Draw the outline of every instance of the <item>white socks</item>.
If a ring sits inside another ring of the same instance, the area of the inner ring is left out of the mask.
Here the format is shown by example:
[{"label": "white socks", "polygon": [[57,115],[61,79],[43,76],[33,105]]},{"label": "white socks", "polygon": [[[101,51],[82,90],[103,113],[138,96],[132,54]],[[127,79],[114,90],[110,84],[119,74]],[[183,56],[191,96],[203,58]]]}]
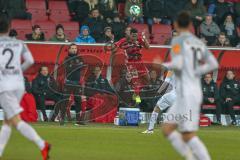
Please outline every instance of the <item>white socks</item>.
[{"label": "white socks", "polygon": [[11,131],[12,131],[11,127],[6,124],[3,124],[3,125],[0,132],[0,156],[1,158],[6,145],[7,144],[9,139],[11,135]]},{"label": "white socks", "polygon": [[187,144],[191,149],[193,153],[196,157],[197,158],[199,159],[197,160],[211,160],[211,159],[207,150],[205,146],[200,139],[196,136],[192,138]]},{"label": "white socks", "polygon": [[184,142],[180,133],[176,131],[173,131],[168,137],[168,139],[171,143],[172,145],[178,153],[180,153],[181,156],[186,157],[186,156],[190,151],[190,149],[186,143]]},{"label": "white socks", "polygon": [[159,113],[158,113],[154,111],[153,111],[151,115],[150,121],[149,125],[148,130],[153,130],[154,128],[154,126],[157,120],[158,116]]},{"label": "white socks", "polygon": [[23,121],[20,121],[17,125],[17,127],[16,127],[19,132],[25,137],[31,141],[33,141],[40,149],[41,151],[45,146],[45,144],[44,139],[43,141],[40,137],[32,127]]}]

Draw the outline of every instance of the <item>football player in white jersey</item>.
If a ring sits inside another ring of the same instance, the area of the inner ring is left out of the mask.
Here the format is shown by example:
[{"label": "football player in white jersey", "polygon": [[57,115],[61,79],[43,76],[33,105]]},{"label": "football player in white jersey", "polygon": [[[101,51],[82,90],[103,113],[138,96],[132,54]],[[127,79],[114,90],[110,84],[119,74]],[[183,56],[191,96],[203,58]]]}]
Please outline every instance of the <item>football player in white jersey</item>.
[{"label": "football player in white jersey", "polygon": [[174,71],[176,88],[176,94],[177,96],[173,106],[170,107],[164,119],[164,123],[162,127],[163,133],[171,143],[175,150],[188,160],[192,159],[205,160],[209,160],[211,159],[206,147],[198,137],[196,133],[199,127],[200,109],[202,101],[201,78],[202,75],[218,68],[218,64],[215,58],[209,51],[205,45],[196,37],[190,33],[191,19],[190,15],[186,12],[181,12],[178,16],[174,24],[179,36],[173,39],[171,45],[171,56],[172,60],[170,62],[163,64],[165,66],[170,69]]},{"label": "football player in white jersey", "polygon": [[161,111],[165,110],[171,106],[173,106],[172,105],[176,98],[175,87],[174,76],[172,71],[168,71],[164,82],[161,86],[158,91],[158,93],[160,93],[164,90],[167,89],[166,93],[159,99],[151,115],[151,116],[148,128],[146,131],[142,132],[144,134],[150,134],[154,133],[154,126],[157,120],[158,116]]},{"label": "football player in white jersey", "polygon": [[[7,13],[3,12],[0,12],[0,105],[3,110],[5,119],[2,126],[0,133],[0,157],[2,157],[3,152],[6,145],[11,135],[12,127],[16,128],[23,136],[32,141],[38,146],[41,151],[42,157],[43,160],[49,159],[50,145],[39,136],[34,129],[20,118],[20,113],[22,112],[22,108],[20,106],[20,102],[25,90],[23,74],[22,72],[28,69],[34,62],[33,58],[30,52],[27,47],[22,41],[10,38],[8,35],[10,28],[10,19]],[[20,62],[23,60],[23,63]]]}]

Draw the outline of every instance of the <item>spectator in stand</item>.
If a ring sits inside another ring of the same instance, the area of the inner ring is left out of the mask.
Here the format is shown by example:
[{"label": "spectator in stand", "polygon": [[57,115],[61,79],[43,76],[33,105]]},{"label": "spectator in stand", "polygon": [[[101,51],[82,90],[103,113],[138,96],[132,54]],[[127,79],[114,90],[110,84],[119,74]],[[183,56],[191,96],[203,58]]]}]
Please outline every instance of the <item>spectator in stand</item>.
[{"label": "spectator in stand", "polygon": [[25,0],[7,0],[9,1],[4,0],[0,0],[0,10],[6,10],[9,14],[11,18],[18,19],[31,19],[32,17],[31,13],[27,12],[26,9],[26,5]]},{"label": "spectator in stand", "polygon": [[100,43],[109,43],[109,42],[113,43],[114,41],[114,34],[112,32],[112,28],[110,27],[106,27],[104,30],[104,34],[102,38],[97,42]]},{"label": "spectator in stand", "polygon": [[214,45],[214,46],[225,47],[231,47],[230,41],[229,40],[226,36],[225,33],[221,32],[218,37]]},{"label": "spectator in stand", "polygon": [[90,35],[90,31],[88,26],[84,25],[81,27],[80,35],[75,39],[75,42],[82,43],[96,43],[95,39]]},{"label": "spectator in stand", "polygon": [[224,18],[226,15],[227,14],[230,12],[231,12],[231,7],[228,2],[225,2],[225,0],[217,0],[216,7],[214,12],[216,16],[215,18],[218,25],[222,24],[224,22]]},{"label": "spectator in stand", "polygon": [[240,24],[240,3],[235,3],[234,8],[234,14],[235,12],[237,26],[239,26]]},{"label": "spectator in stand", "polygon": [[9,37],[14,38],[16,39],[18,35],[17,31],[15,29],[11,29],[9,33]]},{"label": "spectator in stand", "polygon": [[[88,106],[88,109],[92,109],[90,118],[93,120],[102,116],[110,111],[114,108],[117,107],[118,102],[115,93],[111,87],[107,79],[102,76],[102,71],[101,67],[97,66],[95,67],[94,68],[93,73],[87,80],[85,90],[85,95],[88,97],[90,97],[89,100],[96,101],[93,104]],[[96,100],[99,100],[103,103],[100,103]]]},{"label": "spectator in stand", "polygon": [[[130,23],[144,23],[143,14],[142,4],[142,0],[126,0],[125,7],[125,15],[127,19],[127,22]],[[137,16],[131,14],[130,11],[131,6],[132,6],[135,5],[139,7],[140,9],[140,14]]]},{"label": "spectator in stand", "polygon": [[64,27],[60,24],[59,23],[56,27],[56,32],[53,36],[49,41],[60,42],[68,42],[68,40],[64,32]]},{"label": "spectator in stand", "polygon": [[42,33],[41,28],[39,25],[35,25],[32,27],[32,31],[34,31],[30,34],[26,34],[26,39],[30,41],[45,41],[45,37],[43,31]]},{"label": "spectator in stand", "polygon": [[133,78],[132,74],[129,72],[127,72],[123,77],[119,79],[120,80],[116,83],[115,88],[115,90],[118,94],[120,96],[119,98],[120,100],[119,107],[128,107],[135,106],[135,102],[136,103],[134,99],[133,98],[134,93],[133,82],[132,80]]},{"label": "spectator in stand", "polygon": [[48,121],[48,118],[46,113],[46,109],[45,100],[53,100],[57,106],[58,104],[59,106],[58,101],[59,103],[62,99],[61,95],[57,94],[53,91],[53,89],[56,90],[57,88],[57,84],[49,74],[48,67],[44,66],[43,66],[39,69],[39,73],[33,81],[32,84],[32,91],[36,101],[37,106],[41,111],[42,112],[44,121]]},{"label": "spectator in stand", "polygon": [[116,15],[113,20],[113,21],[110,25],[110,26],[112,29],[113,33],[115,36],[115,41],[119,41],[120,39],[124,37],[124,31],[126,27],[126,24],[119,19],[121,18],[117,15]]},{"label": "spectator in stand", "polygon": [[239,105],[240,103],[240,82],[235,79],[235,75],[233,71],[232,70],[228,70],[225,77],[224,78],[223,82],[221,83],[220,90],[220,94],[223,99],[224,103],[224,109],[228,110],[232,120],[232,125],[236,125],[236,119],[234,109],[233,110],[234,105]]},{"label": "spectator in stand", "polygon": [[114,16],[117,14],[118,14],[118,12],[116,6],[115,0],[99,0],[98,5],[98,9],[99,7],[100,12],[103,16],[107,22],[113,21]]},{"label": "spectator in stand", "polygon": [[180,11],[181,12],[189,1],[190,0],[165,0],[166,5],[165,7],[167,11],[167,17],[169,17],[173,22],[173,18],[174,20]]},{"label": "spectator in stand", "polygon": [[199,0],[192,0],[187,4],[185,9],[190,12],[190,13],[192,20],[195,31],[195,33],[198,37],[199,35],[199,27],[202,22],[203,22],[204,18],[205,14],[206,16],[206,11],[204,6],[202,5],[204,4],[200,4]]},{"label": "spectator in stand", "polygon": [[72,18],[74,21],[83,22],[88,16],[90,10],[89,6],[89,2],[88,4],[85,0],[68,0],[67,2],[69,11],[72,16]]},{"label": "spectator in stand", "polygon": [[[212,74],[209,73],[204,76],[204,79],[202,83],[203,99],[203,104],[206,105],[216,105],[216,112],[217,124],[221,124],[221,104],[220,100],[219,91],[216,83],[213,81]],[[202,112],[206,113],[203,111],[202,111]]]},{"label": "spectator in stand", "polygon": [[228,39],[229,39],[232,46],[236,46],[238,39],[237,29],[235,23],[234,25],[233,17],[230,13],[229,15],[227,15],[224,22],[221,27],[221,31],[224,32]]},{"label": "spectator in stand", "polygon": [[147,23],[149,26],[149,30],[151,35],[152,33],[152,25],[155,24],[160,24],[158,23],[166,24],[170,25],[171,23],[171,19],[170,21],[168,17],[167,19],[167,12],[165,4],[165,0],[146,0],[145,6],[146,10],[145,15],[147,18]]},{"label": "spectator in stand", "polygon": [[208,14],[205,19],[200,26],[200,32],[201,36],[202,36],[206,39],[207,43],[207,45],[214,45],[212,44],[216,41],[216,37],[219,35],[220,31],[219,26],[213,21],[212,16],[211,14]]},{"label": "spectator in stand", "polygon": [[89,27],[92,32],[91,34],[96,41],[98,41],[102,36],[104,29],[106,26],[106,24],[103,18],[100,14],[98,9],[96,8],[95,8],[91,10],[91,14],[89,16],[85,21],[83,24],[89,26]]}]

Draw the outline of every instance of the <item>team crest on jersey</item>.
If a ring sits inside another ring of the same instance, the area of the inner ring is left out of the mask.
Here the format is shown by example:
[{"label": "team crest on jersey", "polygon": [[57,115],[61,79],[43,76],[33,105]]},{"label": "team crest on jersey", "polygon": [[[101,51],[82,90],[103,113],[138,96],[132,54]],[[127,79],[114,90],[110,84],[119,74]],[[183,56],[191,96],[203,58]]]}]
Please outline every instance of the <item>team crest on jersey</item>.
[{"label": "team crest on jersey", "polygon": [[175,44],[172,48],[173,53],[175,54],[179,54],[181,50],[181,48],[180,44]]}]

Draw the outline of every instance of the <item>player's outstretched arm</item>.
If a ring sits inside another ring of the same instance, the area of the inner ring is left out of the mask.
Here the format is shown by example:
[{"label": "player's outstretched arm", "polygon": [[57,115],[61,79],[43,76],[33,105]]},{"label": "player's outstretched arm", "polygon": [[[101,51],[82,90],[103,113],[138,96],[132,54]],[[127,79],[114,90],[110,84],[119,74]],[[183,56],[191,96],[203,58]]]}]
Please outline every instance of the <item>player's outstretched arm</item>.
[{"label": "player's outstretched arm", "polygon": [[22,55],[23,59],[23,62],[21,66],[22,70],[25,71],[32,65],[34,64],[34,60],[31,53],[25,44],[23,47]]},{"label": "player's outstretched arm", "polygon": [[205,62],[204,64],[199,66],[196,70],[196,75],[199,75],[200,76],[210,72],[218,68],[218,63],[215,57],[207,50],[206,51],[206,55],[204,60]]}]

